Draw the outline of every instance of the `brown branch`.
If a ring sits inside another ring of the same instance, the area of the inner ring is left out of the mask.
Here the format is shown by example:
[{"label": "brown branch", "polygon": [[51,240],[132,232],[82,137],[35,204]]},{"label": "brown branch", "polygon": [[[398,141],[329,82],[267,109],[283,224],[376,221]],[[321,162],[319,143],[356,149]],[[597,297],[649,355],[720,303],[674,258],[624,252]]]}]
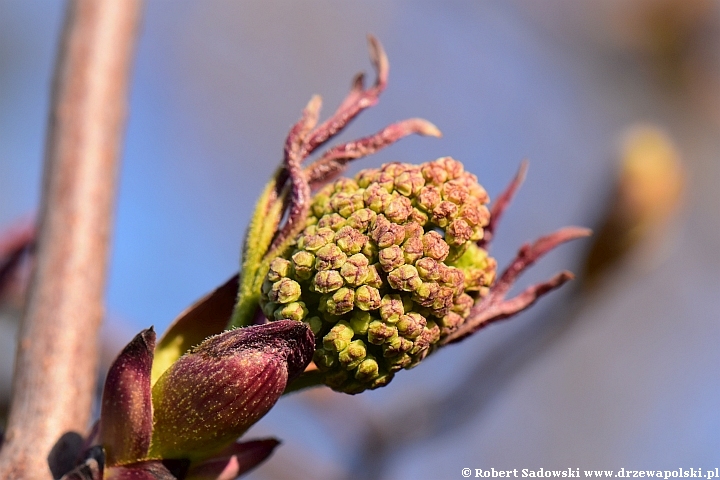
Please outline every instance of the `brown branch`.
[{"label": "brown branch", "polygon": [[3,448],[0,454],[0,479],[35,479],[52,478],[46,460],[53,444],[66,432],[87,430],[97,371],[97,336],[102,317],[108,243],[113,215],[117,164],[126,111],[129,70],[141,8],[141,0],[73,0],[69,4],[55,72],[47,140],[36,266],[20,330],[10,414]]}]

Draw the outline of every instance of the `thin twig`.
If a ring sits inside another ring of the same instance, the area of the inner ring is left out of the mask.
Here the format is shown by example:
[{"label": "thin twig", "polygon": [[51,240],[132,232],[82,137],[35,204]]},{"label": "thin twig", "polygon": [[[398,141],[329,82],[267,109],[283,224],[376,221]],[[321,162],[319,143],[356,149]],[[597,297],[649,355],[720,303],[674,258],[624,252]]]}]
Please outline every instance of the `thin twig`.
[{"label": "thin twig", "polygon": [[113,215],[117,164],[126,111],[129,70],[141,8],[141,0],[72,0],[69,5],[55,72],[46,153],[36,266],[20,331],[11,406],[4,446],[0,456],[0,479],[35,479],[52,478],[46,459],[51,448],[61,435],[69,431],[84,431],[88,426],[97,368],[97,336],[102,317],[108,243]]}]

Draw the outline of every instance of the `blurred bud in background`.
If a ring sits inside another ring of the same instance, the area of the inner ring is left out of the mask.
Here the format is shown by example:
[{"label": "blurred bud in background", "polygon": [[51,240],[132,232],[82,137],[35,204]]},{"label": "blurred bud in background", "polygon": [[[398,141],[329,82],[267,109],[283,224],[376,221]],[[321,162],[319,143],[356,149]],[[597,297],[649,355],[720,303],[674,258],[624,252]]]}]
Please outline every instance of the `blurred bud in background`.
[{"label": "blurred bud in background", "polygon": [[621,163],[613,198],[587,258],[582,279],[584,287],[591,290],[603,275],[625,260],[642,242],[656,247],[663,244],[670,221],[679,209],[685,182],[685,175],[678,152],[667,134],[657,127],[650,125],[634,125],[627,130],[621,153]]}]

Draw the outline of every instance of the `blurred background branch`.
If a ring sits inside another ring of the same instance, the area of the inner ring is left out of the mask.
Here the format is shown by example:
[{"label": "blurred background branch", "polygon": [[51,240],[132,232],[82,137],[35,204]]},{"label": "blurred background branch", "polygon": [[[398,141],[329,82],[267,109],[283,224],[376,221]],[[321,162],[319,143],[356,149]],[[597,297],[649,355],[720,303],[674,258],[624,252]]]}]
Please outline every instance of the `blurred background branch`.
[{"label": "blurred background branch", "polygon": [[46,147],[42,199],[38,233],[37,258],[20,329],[9,417],[0,459],[0,479],[34,479],[51,478],[46,459],[51,448],[61,435],[69,431],[84,431],[89,423],[95,387],[98,353],[97,338],[102,316],[109,240],[115,202],[117,167],[127,105],[129,73],[141,8],[140,0],[115,1],[74,0],[69,3],[56,65]]}]

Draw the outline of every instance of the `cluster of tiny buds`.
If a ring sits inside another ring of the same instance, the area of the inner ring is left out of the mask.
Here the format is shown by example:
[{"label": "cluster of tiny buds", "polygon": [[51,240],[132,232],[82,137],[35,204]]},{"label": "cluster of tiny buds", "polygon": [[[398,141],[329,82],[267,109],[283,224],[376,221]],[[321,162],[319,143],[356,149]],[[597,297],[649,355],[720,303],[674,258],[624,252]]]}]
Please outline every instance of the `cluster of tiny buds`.
[{"label": "cluster of tiny buds", "polygon": [[489,220],[488,197],[474,175],[464,171],[461,163],[448,157],[419,165],[392,163],[359,172],[354,179],[342,178],[324,187],[314,197],[305,228],[288,254],[272,261],[262,291],[263,312],[271,320],[289,319],[306,322],[316,336],[317,345],[314,361],[319,370],[325,373],[325,383],[337,390],[354,393],[388,384],[397,370],[414,366],[426,356],[440,339],[456,330],[468,315],[475,301],[486,293],[495,278],[496,261],[477,245]]}]

